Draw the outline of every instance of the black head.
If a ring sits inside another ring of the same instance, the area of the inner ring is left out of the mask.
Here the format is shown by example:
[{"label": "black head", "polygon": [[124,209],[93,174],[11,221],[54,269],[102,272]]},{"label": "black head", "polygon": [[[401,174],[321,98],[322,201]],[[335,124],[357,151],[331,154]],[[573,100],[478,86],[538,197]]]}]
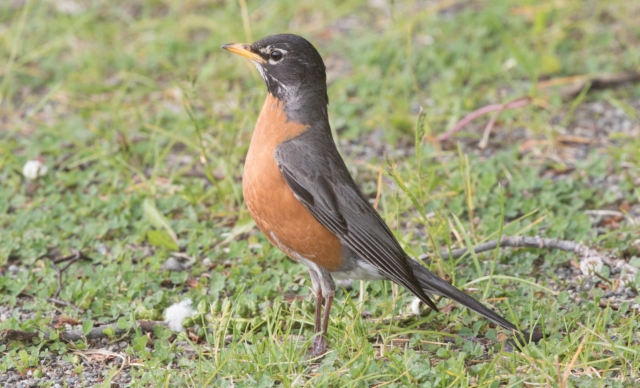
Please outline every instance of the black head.
[{"label": "black head", "polygon": [[298,109],[303,105],[307,111],[314,108],[308,105],[321,105],[325,107],[328,103],[325,66],[321,56],[312,44],[302,37],[291,34],[280,34],[266,37],[252,44],[225,44],[222,48],[250,59],[259,71],[267,86],[268,92],[285,103],[288,112]]}]

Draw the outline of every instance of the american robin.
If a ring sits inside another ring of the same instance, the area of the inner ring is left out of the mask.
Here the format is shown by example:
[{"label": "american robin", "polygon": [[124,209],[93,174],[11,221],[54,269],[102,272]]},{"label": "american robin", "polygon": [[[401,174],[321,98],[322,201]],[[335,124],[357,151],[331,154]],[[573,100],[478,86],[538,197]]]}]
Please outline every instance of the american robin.
[{"label": "american robin", "polygon": [[[291,258],[307,266],[316,298],[315,333],[323,332],[314,338],[310,351],[314,356],[325,353],[330,310],[335,291],[334,279],[390,280],[406,288],[422,301],[437,311],[432,295],[440,295],[454,300],[523,338],[515,325],[437,276],[406,254],[384,221],[358,188],[339,153],[332,137],[327,113],[328,99],[324,61],[312,44],[302,37],[290,34],[281,34],[266,37],[252,44],[225,44],[222,48],[250,59],[255,65],[266,84],[268,93],[255,128],[244,167],[243,192],[246,204],[257,225],[270,241]],[[324,316],[321,311],[323,297],[325,302]]]}]

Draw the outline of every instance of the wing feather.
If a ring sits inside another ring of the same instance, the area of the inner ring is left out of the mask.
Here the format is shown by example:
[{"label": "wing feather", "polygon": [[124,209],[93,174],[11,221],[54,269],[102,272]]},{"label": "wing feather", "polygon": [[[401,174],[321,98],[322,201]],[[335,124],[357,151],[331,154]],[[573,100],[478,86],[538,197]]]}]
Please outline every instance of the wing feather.
[{"label": "wing feather", "polygon": [[[310,168],[308,164],[290,162],[302,159],[290,157],[296,150],[291,141],[281,144],[276,150],[276,160],[286,182],[294,194],[318,221],[339,237],[343,243],[357,253],[359,257],[376,267],[386,276],[397,283],[407,288],[436,311],[436,306],[423,290],[415,276],[407,260],[410,260],[382,219],[360,192],[343,164],[341,169],[333,169],[319,170],[316,165]],[[332,171],[338,171],[338,177],[330,175]],[[331,161],[324,161],[320,164],[330,165]]]}]

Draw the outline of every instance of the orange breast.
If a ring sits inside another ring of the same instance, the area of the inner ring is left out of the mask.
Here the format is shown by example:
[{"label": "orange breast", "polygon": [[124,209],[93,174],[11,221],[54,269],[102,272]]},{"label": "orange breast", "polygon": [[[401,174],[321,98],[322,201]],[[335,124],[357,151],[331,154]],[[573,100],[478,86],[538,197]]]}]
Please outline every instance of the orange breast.
[{"label": "orange breast", "polygon": [[243,191],[245,202],[257,225],[270,241],[293,259],[297,260],[301,257],[311,261],[323,268],[332,271],[338,270],[342,261],[342,247],[338,238],[315,219],[295,197],[283,178],[274,158],[275,148],[284,141],[296,137],[309,127],[297,123],[287,122],[282,102],[269,94],[256,125],[245,164],[243,178]]}]

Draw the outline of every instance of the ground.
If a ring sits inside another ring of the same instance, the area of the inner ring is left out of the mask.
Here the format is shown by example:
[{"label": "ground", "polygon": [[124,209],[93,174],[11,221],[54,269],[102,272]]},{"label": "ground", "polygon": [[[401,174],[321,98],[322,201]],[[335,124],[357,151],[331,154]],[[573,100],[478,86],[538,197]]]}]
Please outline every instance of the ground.
[{"label": "ground", "polygon": [[[577,82],[640,71],[640,3],[628,1],[356,1],[185,1],[30,1],[0,1],[0,341],[0,383],[7,387],[250,386],[407,386],[440,387],[555,386],[559,387],[636,386],[640,381],[640,298],[638,294],[640,258],[640,86],[632,80],[568,92]],[[489,305],[522,328],[536,328],[545,338],[518,350],[503,330],[445,299],[438,302],[441,313],[411,314],[411,294],[386,282],[356,282],[338,292],[331,318],[328,354],[312,359],[306,353],[312,339],[313,307],[306,270],[272,247],[254,226],[241,200],[241,167],[266,90],[254,67],[219,48],[224,43],[253,40],[278,32],[293,32],[311,39],[327,62],[331,122],[339,148],[356,179],[412,257],[431,253],[428,267]],[[589,276],[579,269],[584,257],[554,249],[503,248],[453,259],[432,252],[473,246],[501,235],[553,238],[585,244],[612,260]],[[174,334],[162,324],[138,327],[163,320],[167,307],[190,298],[196,315],[183,321],[186,330]],[[488,105],[505,103],[527,97],[523,106],[480,116],[450,136],[443,136],[468,114]],[[45,175],[29,180],[22,169],[31,159],[48,167]],[[91,334],[101,325],[112,325],[100,338]],[[68,340],[73,329],[79,338]]]}]

